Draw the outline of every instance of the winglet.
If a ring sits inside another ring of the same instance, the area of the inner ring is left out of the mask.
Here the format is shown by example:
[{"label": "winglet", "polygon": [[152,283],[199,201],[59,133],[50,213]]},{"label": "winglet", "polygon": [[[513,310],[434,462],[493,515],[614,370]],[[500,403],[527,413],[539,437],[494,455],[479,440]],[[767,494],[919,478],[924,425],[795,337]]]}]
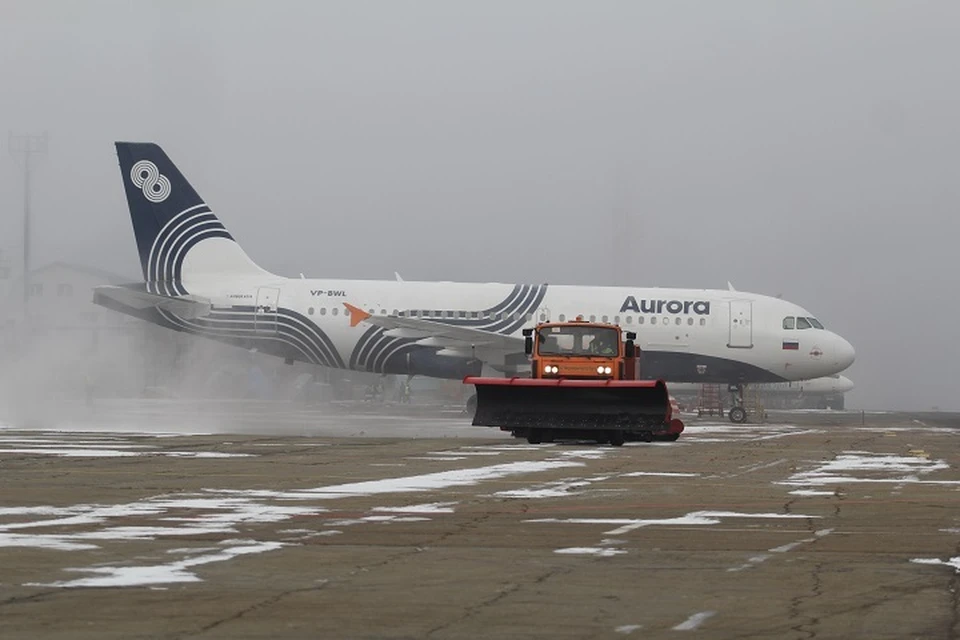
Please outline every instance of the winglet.
[{"label": "winglet", "polygon": [[350,314],[350,326],[353,327],[370,317],[371,314],[344,301],[344,305]]},{"label": "winglet", "polygon": [[398,272],[394,272],[395,277],[397,282],[404,282],[403,278],[401,276]]},{"label": "winglet", "polygon": [[736,290],[730,281],[727,282],[728,290],[731,291],[736,291]]}]

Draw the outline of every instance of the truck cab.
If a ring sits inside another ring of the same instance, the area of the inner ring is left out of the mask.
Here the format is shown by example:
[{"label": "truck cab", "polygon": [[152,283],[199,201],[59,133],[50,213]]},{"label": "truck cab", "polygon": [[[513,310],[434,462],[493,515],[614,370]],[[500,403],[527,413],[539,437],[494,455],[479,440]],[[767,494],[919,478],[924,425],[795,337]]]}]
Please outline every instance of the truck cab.
[{"label": "truck cab", "polygon": [[635,345],[636,335],[632,332],[625,332],[617,325],[576,320],[571,322],[542,323],[533,328],[524,330],[525,352],[531,359],[531,377],[541,379],[598,380],[636,380],[639,374],[637,349]]}]

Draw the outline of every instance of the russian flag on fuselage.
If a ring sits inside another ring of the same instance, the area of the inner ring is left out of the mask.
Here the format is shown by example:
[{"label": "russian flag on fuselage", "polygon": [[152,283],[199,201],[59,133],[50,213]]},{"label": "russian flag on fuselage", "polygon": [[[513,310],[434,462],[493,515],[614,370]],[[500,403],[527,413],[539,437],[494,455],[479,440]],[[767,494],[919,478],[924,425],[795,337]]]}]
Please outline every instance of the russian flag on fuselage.
[{"label": "russian flag on fuselage", "polygon": [[799,342],[797,341],[784,340],[782,343],[782,350],[799,350]]}]

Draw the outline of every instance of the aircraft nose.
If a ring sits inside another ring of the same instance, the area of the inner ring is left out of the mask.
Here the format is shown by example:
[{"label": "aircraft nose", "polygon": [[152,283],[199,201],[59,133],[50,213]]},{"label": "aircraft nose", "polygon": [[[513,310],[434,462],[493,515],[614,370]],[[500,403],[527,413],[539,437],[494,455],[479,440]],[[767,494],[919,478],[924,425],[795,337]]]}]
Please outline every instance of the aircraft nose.
[{"label": "aircraft nose", "polygon": [[845,339],[838,335],[834,334],[834,343],[833,348],[837,365],[843,370],[849,367],[855,361],[855,351],[852,345]]}]

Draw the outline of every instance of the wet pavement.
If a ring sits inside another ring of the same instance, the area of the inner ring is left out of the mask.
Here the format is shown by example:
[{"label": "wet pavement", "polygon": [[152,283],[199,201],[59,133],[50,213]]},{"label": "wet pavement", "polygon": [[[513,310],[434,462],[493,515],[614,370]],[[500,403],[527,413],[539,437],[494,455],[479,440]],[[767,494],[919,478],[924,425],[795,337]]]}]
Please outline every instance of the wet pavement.
[{"label": "wet pavement", "polygon": [[392,415],[315,409],[282,412],[275,407],[221,407],[202,416],[181,405],[141,403],[107,408],[52,429],[0,429],[0,636],[58,638],[560,638],[683,637],[684,633],[706,638],[955,638],[960,632],[960,434],[958,417],[939,413],[935,419],[893,414],[775,414],[769,424],[744,426],[693,419],[678,443],[631,443],[621,448],[581,443],[530,445],[493,429],[474,427],[456,413]]}]

